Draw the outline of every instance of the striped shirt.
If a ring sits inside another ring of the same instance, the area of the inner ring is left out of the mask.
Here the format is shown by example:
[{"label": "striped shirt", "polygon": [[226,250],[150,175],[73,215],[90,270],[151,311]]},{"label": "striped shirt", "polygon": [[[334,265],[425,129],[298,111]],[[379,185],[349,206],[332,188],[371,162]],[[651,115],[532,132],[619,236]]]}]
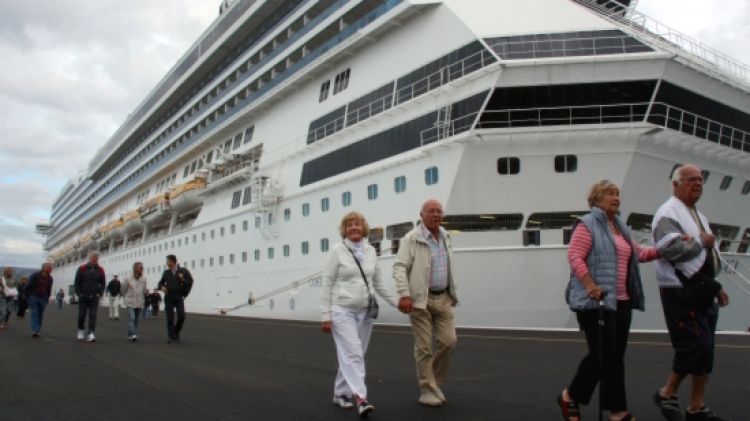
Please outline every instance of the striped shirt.
[{"label": "striped shirt", "polygon": [[[618,300],[629,300],[626,283],[629,261],[633,250],[635,250],[639,262],[644,262],[653,260],[659,257],[656,247],[642,247],[635,242],[632,242],[632,249],[628,244],[626,239],[619,232],[614,235],[617,258],[617,266],[616,295]],[[568,253],[568,258],[572,271],[578,279],[582,279],[584,275],[588,274],[589,270],[586,263],[586,259],[592,247],[592,238],[590,233],[584,224],[579,224],[574,231],[571,237],[570,246]]]},{"label": "striped shirt", "polygon": [[422,223],[421,227],[423,236],[430,248],[430,266],[428,284],[428,289],[435,291],[440,291],[445,290],[448,286],[448,255],[444,240],[441,233],[437,242],[431,232]]}]

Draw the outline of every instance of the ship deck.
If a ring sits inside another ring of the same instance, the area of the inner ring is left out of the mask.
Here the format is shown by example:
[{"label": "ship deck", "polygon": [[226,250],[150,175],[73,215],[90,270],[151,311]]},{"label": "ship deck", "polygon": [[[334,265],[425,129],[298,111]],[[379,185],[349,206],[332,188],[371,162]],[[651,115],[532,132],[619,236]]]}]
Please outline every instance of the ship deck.
[{"label": "ship deck", "polygon": [[[126,342],[126,315],[122,311],[120,321],[107,320],[106,308],[100,308],[96,344],[75,341],[76,306],[67,306],[61,311],[51,305],[47,309],[41,338],[31,339],[28,321],[13,317],[8,330],[0,332],[2,380],[0,399],[0,420],[131,420],[152,419],[183,420],[335,420],[356,419],[355,411],[336,408],[330,403],[336,364],[333,341],[314,323],[249,319],[189,314],[180,345],[165,344],[165,314],[142,322],[139,343]],[[410,331],[405,327],[376,326],[367,358],[369,397],[378,409],[368,417],[373,420],[544,420],[559,419],[554,397],[572,375],[586,348],[580,333],[574,332],[551,332],[459,330],[459,342],[444,391],[449,401],[444,408],[428,408],[418,405]],[[670,368],[671,348],[665,333],[638,333],[631,336],[626,363],[630,410],[641,419],[654,420],[662,419],[651,401],[652,392],[663,382]],[[709,405],[722,415],[734,420],[747,419],[747,380],[750,376],[750,335],[719,335],[715,372],[709,384],[707,398]],[[590,406],[584,408],[584,420],[596,418],[596,396]],[[681,392],[683,407],[687,394],[686,383]]]}]

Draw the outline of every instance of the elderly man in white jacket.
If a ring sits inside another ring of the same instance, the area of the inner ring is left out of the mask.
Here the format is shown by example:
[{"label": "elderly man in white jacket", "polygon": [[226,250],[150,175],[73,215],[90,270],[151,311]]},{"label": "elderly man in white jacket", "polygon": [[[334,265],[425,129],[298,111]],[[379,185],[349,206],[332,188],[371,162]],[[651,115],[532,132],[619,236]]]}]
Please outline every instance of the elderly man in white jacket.
[{"label": "elderly man in white jacket", "polygon": [[373,320],[377,315],[375,292],[393,306],[397,305],[396,297],[384,284],[377,263],[377,254],[375,248],[368,243],[367,237],[369,228],[363,216],[356,212],[350,212],[342,219],[340,230],[343,240],[332,247],[324,273],[324,287],[321,300],[322,322],[322,331],[332,333],[336,347],[339,366],[335,382],[333,403],[343,408],[351,408],[353,399],[359,413],[363,416],[374,410],[374,406],[368,401],[365,380],[366,371],[364,358],[372,331]]}]

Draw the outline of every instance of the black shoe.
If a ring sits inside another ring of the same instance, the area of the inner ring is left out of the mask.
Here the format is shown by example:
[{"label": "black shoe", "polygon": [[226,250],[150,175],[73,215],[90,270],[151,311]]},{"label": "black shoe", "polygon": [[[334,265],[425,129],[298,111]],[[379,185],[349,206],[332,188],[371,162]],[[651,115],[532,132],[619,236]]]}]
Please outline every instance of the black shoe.
[{"label": "black shoe", "polygon": [[33,332],[32,334],[32,338],[38,338],[42,335],[41,334],[37,332]]},{"label": "black shoe", "polygon": [[683,419],[680,412],[678,396],[674,395],[666,398],[661,396],[660,392],[657,390],[653,396],[653,400],[656,405],[660,410],[664,418],[670,421],[682,421]]},{"label": "black shoe", "polygon": [[693,413],[686,410],[685,415],[685,421],[729,421],[723,418],[722,418],[715,413],[708,407],[705,406],[698,411]]}]

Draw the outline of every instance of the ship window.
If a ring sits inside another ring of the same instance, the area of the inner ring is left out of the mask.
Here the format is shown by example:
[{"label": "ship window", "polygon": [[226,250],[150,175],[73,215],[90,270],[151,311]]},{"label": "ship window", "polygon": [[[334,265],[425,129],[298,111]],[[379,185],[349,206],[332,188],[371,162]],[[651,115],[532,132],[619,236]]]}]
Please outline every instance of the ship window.
[{"label": "ship window", "polygon": [[346,125],[350,126],[383,112],[391,108],[393,97],[394,83],[393,81],[364,95],[351,102],[347,106]]},{"label": "ship window", "polygon": [[329,240],[328,238],[324,238],[320,240],[320,244],[321,252],[327,252],[329,249]]},{"label": "ship window", "polygon": [[334,89],[333,93],[334,95],[346,89],[348,86],[350,74],[350,69],[347,69],[342,72],[336,75],[334,83]]},{"label": "ship window", "polygon": [[330,80],[327,80],[321,84],[321,86],[319,96],[319,102],[321,102],[327,99],[330,88]]},{"label": "ship window", "polygon": [[744,195],[746,195],[750,193],[750,181],[745,181],[741,190],[741,194]]},{"label": "ship window", "polygon": [[268,225],[272,225],[274,222],[274,220],[273,213],[269,213],[267,216],[267,221]]},{"label": "ship window", "polygon": [[210,239],[214,239],[215,237],[215,231],[216,230],[212,229],[210,231]]},{"label": "ship window", "polygon": [[183,174],[183,178],[186,178],[188,174],[190,167],[189,169],[189,165],[188,165],[186,166],[185,166]]},{"label": "ship window", "polygon": [[714,223],[709,223],[710,228],[714,235],[718,238],[724,240],[734,240],[739,233],[740,227],[722,224]]},{"label": "ship window", "polygon": [[291,217],[291,209],[289,208],[285,208],[284,211],[284,219],[285,221],[289,221]]},{"label": "ship window", "polygon": [[499,174],[504,175],[518,174],[520,171],[520,159],[517,157],[502,157],[497,160],[497,170]]},{"label": "ship window", "polygon": [[242,224],[243,230],[244,231],[248,231],[249,225],[248,221],[246,220],[244,220]]},{"label": "ship window", "polygon": [[394,179],[394,189],[396,193],[401,193],[405,191],[406,189],[406,177],[404,176],[399,176]]},{"label": "ship window", "polygon": [[244,189],[243,196],[242,205],[246,205],[250,203],[251,203],[252,198],[251,195],[251,186],[250,188],[249,186]]},{"label": "ship window", "polygon": [[201,234],[201,241],[205,241],[206,239],[206,234],[207,233],[203,232]]},{"label": "ship window", "polygon": [[220,227],[220,236],[223,237],[224,237],[225,233],[225,227],[221,226],[223,227]]},{"label": "ship window", "polygon": [[224,256],[222,255],[220,255],[218,261],[219,261],[219,265],[222,266],[224,265]]},{"label": "ship window", "polygon": [[178,247],[181,247],[182,246],[182,242],[181,239],[178,239],[177,244]]},{"label": "ship window", "polygon": [[241,191],[237,191],[233,193],[231,205],[231,209],[234,209],[240,206],[241,196],[242,192]]},{"label": "ship window", "polygon": [[407,222],[398,224],[391,225],[386,227],[386,238],[390,240],[399,239],[401,238],[412,229],[413,229],[414,225],[412,222]]},{"label": "ship window", "polygon": [[196,265],[195,264],[195,260],[192,260],[191,263],[191,269],[195,269]]},{"label": "ship window", "polygon": [[720,190],[725,191],[730,187],[731,183],[733,178],[730,176],[724,176],[720,185]]},{"label": "ship window", "polygon": [[750,245],[750,228],[747,228],[744,233],[737,250],[737,253],[747,253],[748,249]]},{"label": "ship window", "polygon": [[330,208],[330,202],[329,198],[326,197],[321,199],[321,208],[322,212],[325,212],[329,210]]},{"label": "ship window", "polygon": [[701,173],[703,180],[703,184],[705,185],[709,179],[710,173],[708,170],[702,170]]},{"label": "ship window", "polygon": [[652,228],[653,215],[644,214],[636,213],[632,213],[627,217],[626,225],[633,231],[637,231],[646,233],[651,232]]},{"label": "ship window", "polygon": [[205,259],[201,258],[200,261],[200,266],[201,268],[205,267]]},{"label": "ship window", "polygon": [[211,257],[209,259],[209,267],[213,267],[214,265],[214,259],[215,258]]},{"label": "ship window", "polygon": [[184,242],[186,246],[189,244],[189,237],[186,236],[184,239]]},{"label": "ship window", "polygon": [[232,148],[234,150],[240,147],[242,143],[242,133],[239,133],[235,136]]},{"label": "ship window", "polygon": [[195,172],[197,168],[197,161],[193,161],[190,167],[190,172],[191,174]]},{"label": "ship window", "polygon": [[274,257],[274,249],[273,247],[269,247],[267,251],[268,259],[273,259]]},{"label": "ship window", "polygon": [[574,172],[577,170],[577,155],[558,155],[554,157],[554,168],[557,173]]},{"label": "ship window", "polygon": [[302,206],[302,214],[304,217],[309,216],[310,212],[310,207],[309,203],[304,203]]},{"label": "ship window", "polygon": [[[642,42],[619,30],[598,30],[596,31],[585,31],[547,34],[531,34],[505,37],[491,38],[485,40],[490,47],[504,60],[536,58],[563,57],[649,52],[654,51]],[[597,3],[607,3],[606,0]]]},{"label": "ship window", "polygon": [[582,216],[589,213],[589,211],[571,211],[567,212],[548,212],[532,213],[529,218],[526,224],[526,228],[535,230],[542,229],[559,229],[572,227],[577,220]]},{"label": "ship window", "polygon": [[261,218],[258,216],[256,216],[254,220],[255,229],[256,228],[260,228],[261,224]]},{"label": "ship window", "polygon": [[540,239],[540,230],[523,230],[523,246],[529,246],[534,245],[538,246],[541,244]]},{"label": "ship window", "polygon": [[232,144],[232,140],[230,139],[224,143],[223,153],[226,154],[227,154],[230,152]]},{"label": "ship window", "polygon": [[211,163],[213,155],[213,150],[211,151],[209,151],[206,156],[206,162],[207,164]]},{"label": "ship window", "polygon": [[234,264],[235,262],[235,256],[234,254],[230,254],[229,257],[229,264]]},{"label": "ship window", "polygon": [[343,207],[347,207],[351,205],[351,192],[347,191],[347,192],[342,193],[342,203]]},{"label": "ship window", "polygon": [[425,181],[426,185],[432,185],[437,183],[438,181],[438,168],[434,166],[433,167],[427,168],[425,171]]},{"label": "ship window", "polygon": [[376,200],[378,196],[378,185],[376,184],[372,184],[367,186],[367,192],[368,200]]},{"label": "ship window", "polygon": [[454,231],[467,231],[471,232],[505,230],[516,230],[520,229],[523,221],[523,214],[519,213],[513,213],[511,214],[473,214],[445,215],[442,222],[442,226],[447,230]]},{"label": "ship window", "polygon": [[247,257],[247,252],[243,251],[241,254],[241,261],[244,263],[248,262],[247,261],[248,255]]},{"label": "ship window", "polygon": [[333,134],[343,129],[344,128],[345,112],[345,105],[334,110],[311,122],[308,129],[307,143],[310,144]]},{"label": "ship window", "polygon": [[230,232],[231,234],[235,234],[236,231],[236,227],[234,223],[233,222],[230,226]]},{"label": "ship window", "polygon": [[259,261],[260,259],[260,251],[259,249],[255,249],[254,252],[254,259],[255,261]]},{"label": "ship window", "polygon": [[247,144],[248,143],[252,140],[254,132],[254,126],[249,126],[245,131],[244,135],[244,139],[243,144]]},{"label": "ship window", "polygon": [[197,235],[195,234],[193,234],[192,241],[194,243],[198,242],[197,241]]},{"label": "ship window", "polygon": [[309,243],[306,241],[305,241],[301,243],[301,251],[303,255],[307,255],[309,252]]},{"label": "ship window", "polygon": [[573,229],[571,228],[567,228],[563,229],[563,244],[565,245],[569,245],[571,240]]}]

